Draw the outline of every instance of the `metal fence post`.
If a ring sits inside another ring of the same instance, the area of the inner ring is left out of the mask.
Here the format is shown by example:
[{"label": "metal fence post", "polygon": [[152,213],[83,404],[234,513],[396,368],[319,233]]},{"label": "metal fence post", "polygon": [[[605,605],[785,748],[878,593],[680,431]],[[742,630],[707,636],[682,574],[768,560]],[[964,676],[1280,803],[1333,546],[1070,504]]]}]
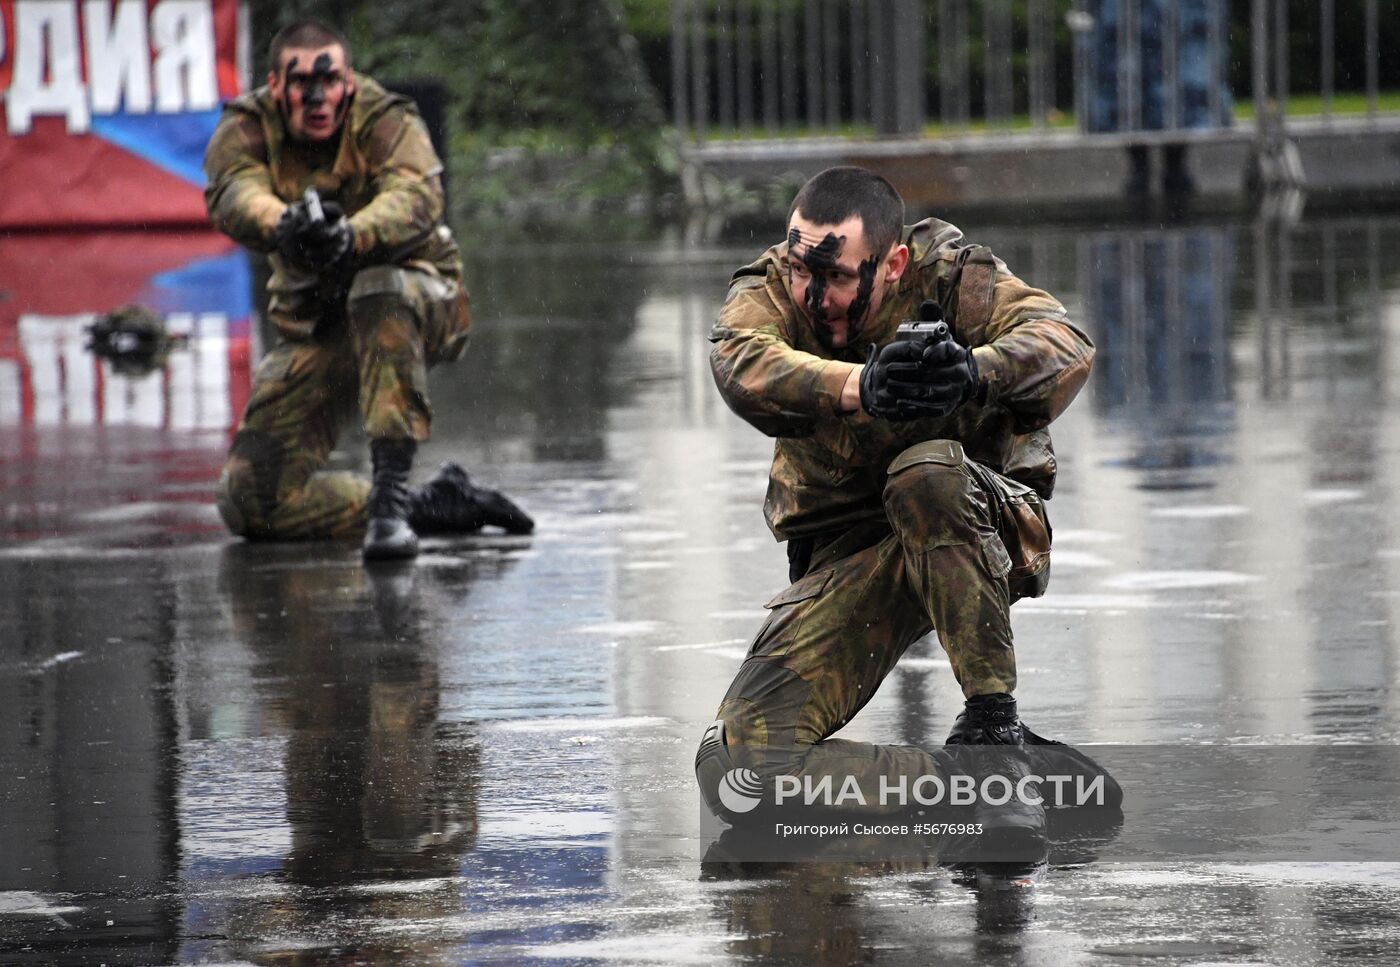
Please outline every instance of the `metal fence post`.
[{"label": "metal fence post", "polygon": [[1371,120],[1375,120],[1378,109],[1378,9],[1377,0],[1366,0],[1365,11],[1365,37],[1367,116]]},{"label": "metal fence post", "polygon": [[1097,69],[1097,59],[1090,40],[1093,28],[1092,17],[1085,8],[1087,0],[1072,0],[1072,6],[1067,18],[1070,27],[1072,40],[1073,108],[1078,132],[1082,134],[1089,131],[1095,73]]},{"label": "metal fence post", "polygon": [[1272,197],[1264,210],[1277,209],[1278,217],[1284,217],[1295,207],[1297,188],[1304,183],[1305,177],[1296,146],[1288,141],[1284,113],[1287,94],[1288,75],[1286,62],[1270,64],[1271,53],[1277,60],[1287,60],[1282,48],[1286,41],[1281,35],[1284,21],[1281,0],[1251,0],[1252,77],[1256,127],[1253,160],[1255,181]]},{"label": "metal fence post", "polygon": [[1118,32],[1118,101],[1117,124],[1119,130],[1134,131],[1142,128],[1141,103],[1140,96],[1142,75],[1139,12],[1139,0],[1117,0],[1119,9]]},{"label": "metal fence post", "polygon": [[939,0],[938,11],[939,88],[941,121],[948,126],[967,124],[970,116],[968,36],[968,17],[967,0]]},{"label": "metal fence post", "polygon": [[1269,114],[1268,93],[1269,75],[1267,63],[1268,55],[1268,0],[1251,0],[1251,69],[1256,128],[1256,135],[1261,152],[1267,140],[1269,124]]},{"label": "metal fence post", "polygon": [[781,79],[780,105],[783,125],[795,125],[798,120],[798,96],[800,88],[798,72],[797,35],[794,12],[790,3],[777,0],[779,8],[779,33],[778,37],[779,61],[778,75]]},{"label": "metal fence post", "polygon": [[1320,15],[1320,80],[1323,116],[1330,119],[1332,115],[1335,79],[1335,0],[1322,0]]},{"label": "metal fence post", "polygon": [[825,123],[831,134],[836,134],[839,126],[841,110],[840,85],[841,74],[840,67],[837,0],[819,0],[821,7],[821,22],[823,57],[825,67],[823,100],[826,108]]},{"label": "metal fence post", "polygon": [[1164,129],[1173,130],[1180,129],[1182,122],[1182,109],[1179,82],[1180,52],[1179,46],[1180,22],[1178,3],[1167,3],[1162,10],[1161,38],[1161,76],[1164,92],[1162,125]]},{"label": "metal fence post", "polygon": [[1275,9],[1273,22],[1274,62],[1274,93],[1278,108],[1277,113],[1278,121],[1281,131],[1286,126],[1287,108],[1290,91],[1288,45],[1288,0],[1275,0]]},{"label": "metal fence post", "polygon": [[871,13],[871,33],[869,37],[869,76],[871,80],[871,122],[875,127],[875,134],[889,134],[894,124],[889,120],[894,108],[888,103],[892,97],[890,78],[895,70],[893,53],[889,46],[890,24],[890,0],[868,0]]},{"label": "metal fence post", "polygon": [[1207,0],[1207,41],[1209,76],[1208,97],[1210,116],[1213,124],[1218,123],[1223,114],[1222,91],[1227,74],[1228,63],[1226,33],[1228,22],[1228,9],[1225,5],[1225,0]]},{"label": "metal fence post", "polygon": [[777,134],[780,122],[780,75],[777,33],[773,0],[758,0],[760,7],[760,43],[762,51],[762,64],[760,82],[762,93],[764,127],[769,135]]},{"label": "metal fence post", "polygon": [[922,0],[896,0],[895,28],[898,47],[897,74],[897,113],[899,133],[906,135],[922,135],[926,117],[925,96],[926,59],[925,54],[926,17]]},{"label": "metal fence post", "polygon": [[733,21],[733,6],[730,0],[713,0],[715,15],[716,80],[716,95],[718,103],[717,122],[721,128],[732,133],[735,126],[735,67]]},{"label": "metal fence post", "polygon": [[689,137],[689,113],[687,109],[689,94],[689,81],[687,69],[687,32],[689,0],[671,0],[671,81],[673,118],[676,129],[683,141]]},{"label": "metal fence post", "polygon": [[887,136],[914,135],[922,132],[925,117],[924,94],[924,39],[926,31],[921,0],[871,0],[871,61],[872,117],[878,134]]},{"label": "metal fence post", "polygon": [[823,107],[822,102],[824,66],[822,62],[823,46],[820,42],[820,19],[819,0],[803,0],[803,48],[805,69],[804,76],[804,95],[809,136],[816,134],[822,123]]},{"label": "metal fence post", "polygon": [[754,125],[754,90],[753,5],[751,0],[738,0],[735,19],[738,72],[738,124],[741,131],[746,134],[751,133]]},{"label": "metal fence post", "polygon": [[1012,111],[1012,78],[1011,45],[1012,13],[1009,0],[985,0],[983,12],[984,72],[985,95],[984,100],[984,116],[989,127],[995,124],[1004,125],[1009,123]]},{"label": "metal fence post", "polygon": [[1050,113],[1054,107],[1054,40],[1053,13],[1046,0],[1029,0],[1027,9],[1028,23],[1028,106],[1032,126],[1043,129],[1048,123]]},{"label": "metal fence post", "polygon": [[869,118],[870,91],[868,67],[869,48],[867,33],[868,13],[865,8],[866,0],[850,0],[850,13],[851,81],[850,94],[852,123],[858,125],[865,123]]},{"label": "metal fence post", "polygon": [[705,139],[710,106],[709,101],[708,68],[705,8],[708,0],[698,0],[694,6],[691,38],[691,57],[692,121],[696,143],[702,143]]}]

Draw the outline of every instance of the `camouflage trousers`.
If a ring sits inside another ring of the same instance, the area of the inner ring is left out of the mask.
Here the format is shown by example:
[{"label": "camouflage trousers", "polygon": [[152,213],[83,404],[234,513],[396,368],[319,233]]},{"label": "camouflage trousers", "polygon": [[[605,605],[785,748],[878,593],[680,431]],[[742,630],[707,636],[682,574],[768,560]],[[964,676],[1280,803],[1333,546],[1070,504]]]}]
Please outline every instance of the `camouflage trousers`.
[{"label": "camouflage trousers", "polygon": [[426,372],[435,363],[458,358],[465,351],[470,317],[464,288],[452,279],[398,266],[371,266],[354,275],[341,313],[334,305],[305,338],[288,338],[267,354],[256,368],[253,388],[218,484],[217,504],[231,532],[252,539],[308,539],[347,536],[363,528],[370,482],[358,474],[322,470],[341,430],[357,413],[370,439],[427,440],[431,421]]},{"label": "camouflage trousers", "polygon": [[878,801],[877,778],[932,774],[937,768],[927,753],[914,747],[883,746],[828,738],[852,719],[869,700],[909,646],[934,628],[966,697],[1015,690],[1016,668],[1009,611],[1013,599],[1043,593],[1049,572],[1050,529],[1039,497],[1030,489],[968,459],[956,441],[928,441],[906,450],[890,466],[883,496],[885,519],[854,527],[817,548],[805,575],[765,605],[771,611],[717,712],[727,746],[743,746],[748,763],[757,755],[769,772],[834,777],[838,789],[847,775],[857,775],[868,803]]}]

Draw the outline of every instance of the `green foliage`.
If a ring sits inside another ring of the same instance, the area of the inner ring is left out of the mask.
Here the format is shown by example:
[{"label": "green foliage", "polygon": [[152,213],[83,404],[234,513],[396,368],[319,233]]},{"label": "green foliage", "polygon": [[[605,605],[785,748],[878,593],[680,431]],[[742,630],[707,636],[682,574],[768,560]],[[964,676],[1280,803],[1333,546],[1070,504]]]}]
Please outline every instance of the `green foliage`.
[{"label": "green foliage", "polygon": [[621,0],[628,32],[639,40],[662,39],[669,43],[671,26],[672,8],[671,0]]},{"label": "green foliage", "polygon": [[557,222],[608,215],[636,216],[673,208],[677,202],[679,160],[672,141],[658,133],[645,147],[632,142],[598,140],[586,149],[568,144],[547,131],[520,129],[497,141],[476,134],[462,133],[453,139],[452,153],[460,169],[470,173],[471,184],[462,193],[453,188],[453,210],[456,217],[481,222]]}]

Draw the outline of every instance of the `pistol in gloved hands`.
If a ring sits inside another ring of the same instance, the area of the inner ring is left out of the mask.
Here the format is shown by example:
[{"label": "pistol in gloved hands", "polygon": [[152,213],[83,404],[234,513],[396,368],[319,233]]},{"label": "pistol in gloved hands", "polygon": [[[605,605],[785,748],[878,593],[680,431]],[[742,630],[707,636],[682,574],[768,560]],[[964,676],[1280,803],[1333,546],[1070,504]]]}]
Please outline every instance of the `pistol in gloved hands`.
[{"label": "pistol in gloved hands", "polygon": [[946,416],[974,395],[978,382],[977,365],[971,352],[953,339],[937,302],[926,300],[920,306],[918,319],[900,323],[894,341],[882,347],[871,345],[860,381],[861,406],[873,416],[894,421]]},{"label": "pistol in gloved hands", "polygon": [[279,252],[292,262],[315,271],[322,272],[347,265],[354,244],[354,232],[340,205],[332,201],[322,202],[316,188],[307,188],[302,199],[287,206],[276,227],[275,239]]}]

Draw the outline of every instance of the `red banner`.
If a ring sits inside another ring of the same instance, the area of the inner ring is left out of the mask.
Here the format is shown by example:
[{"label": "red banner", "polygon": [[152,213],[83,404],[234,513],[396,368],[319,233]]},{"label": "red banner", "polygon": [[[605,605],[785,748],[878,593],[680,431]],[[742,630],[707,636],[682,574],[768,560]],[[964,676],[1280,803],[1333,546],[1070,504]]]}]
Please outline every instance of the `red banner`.
[{"label": "red banner", "polygon": [[204,225],[202,156],[218,117],[221,102],[240,93],[247,54],[247,29],[237,0],[0,0],[0,228]]},{"label": "red banner", "polygon": [[[125,424],[154,428],[222,431],[233,425],[247,398],[252,287],[246,255],[232,241],[210,230],[194,232],[109,232],[0,234],[0,436],[11,427],[65,427]],[[159,371],[129,379],[87,350],[87,329],[100,314],[133,302],[153,310],[171,334],[185,339]]]}]

